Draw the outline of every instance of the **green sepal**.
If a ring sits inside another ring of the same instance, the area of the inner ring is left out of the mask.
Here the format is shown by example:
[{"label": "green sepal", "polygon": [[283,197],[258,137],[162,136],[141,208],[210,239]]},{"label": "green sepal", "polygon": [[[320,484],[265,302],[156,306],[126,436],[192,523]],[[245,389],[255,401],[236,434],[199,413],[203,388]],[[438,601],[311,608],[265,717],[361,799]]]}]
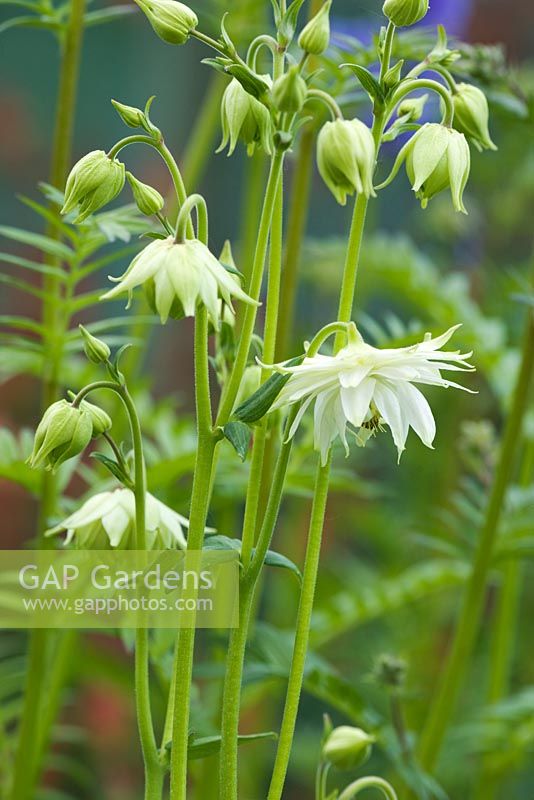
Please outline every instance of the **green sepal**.
[{"label": "green sepal", "polygon": [[224,436],[231,444],[239,457],[243,462],[245,461],[249,450],[252,432],[249,426],[243,422],[233,421],[226,424],[222,429]]},{"label": "green sepal", "polygon": [[[234,416],[237,420],[250,424],[257,422],[268,412],[280,392],[289,379],[290,375],[275,373],[249,398],[234,411]],[[300,356],[286,362],[285,366],[290,367],[299,365],[305,356]]]}]

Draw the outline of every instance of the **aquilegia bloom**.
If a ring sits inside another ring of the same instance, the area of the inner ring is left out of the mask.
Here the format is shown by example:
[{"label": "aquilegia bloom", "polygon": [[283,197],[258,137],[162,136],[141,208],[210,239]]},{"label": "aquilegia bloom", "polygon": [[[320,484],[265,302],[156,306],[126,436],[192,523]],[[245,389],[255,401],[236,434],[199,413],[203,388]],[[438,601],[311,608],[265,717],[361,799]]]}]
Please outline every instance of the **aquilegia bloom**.
[{"label": "aquilegia bloom", "polygon": [[[65,544],[69,544],[73,540],[78,549],[106,549],[110,546],[119,549],[129,549],[135,545],[135,500],[133,490],[123,488],[97,494],[89,498],[78,510],[47,532],[47,536],[67,532]],[[189,525],[189,521],[147,492],[146,499],[146,543],[148,549],[186,549],[184,530]]]},{"label": "aquilegia bloom", "polygon": [[389,426],[400,457],[404,449],[410,426],[425,445],[431,449],[436,431],[435,421],[430,407],[424,396],[414,384],[425,384],[469,390],[441,376],[441,370],[470,371],[474,369],[466,360],[471,354],[441,350],[459,326],[455,326],[436,339],[427,334],[422,342],[409,347],[385,349],[379,349],[367,344],[361,339],[350,343],[334,356],[317,355],[307,358],[298,366],[287,367],[282,364],[274,364],[275,371],[291,376],[272,406],[272,410],[303,402],[287,436],[293,437],[307,408],[314,402],[314,445],[321,454],[322,464],[326,463],[331,445],[339,435],[348,453],[347,426],[355,432],[360,445],[384,424]]}]

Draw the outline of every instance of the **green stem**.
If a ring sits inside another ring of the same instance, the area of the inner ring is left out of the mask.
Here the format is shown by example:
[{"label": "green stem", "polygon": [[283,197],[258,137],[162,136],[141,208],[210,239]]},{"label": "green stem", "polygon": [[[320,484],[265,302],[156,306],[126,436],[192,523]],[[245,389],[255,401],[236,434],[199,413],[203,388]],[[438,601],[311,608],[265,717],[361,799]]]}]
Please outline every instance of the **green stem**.
[{"label": "green stem", "polygon": [[[255,300],[259,299],[270,232],[277,195],[277,190],[283,166],[284,154],[277,150],[272,158],[269,176],[262,212],[248,294]],[[217,418],[217,426],[224,424],[230,417],[248,359],[251,341],[257,314],[257,307],[253,305],[247,305],[245,313],[238,347],[232,371],[228,382],[224,389]]]},{"label": "green stem", "polygon": [[[211,477],[213,469],[216,438],[212,431],[212,416],[210,396],[208,346],[208,317],[206,308],[199,305],[195,319],[195,388],[198,442],[191,500],[190,520],[187,547],[188,552],[202,550],[211,490]],[[190,696],[195,638],[195,627],[187,627],[179,631],[174,668],[174,716],[171,755],[171,779],[170,792],[171,800],[187,800],[187,763],[189,734]]]},{"label": "green stem", "polygon": [[467,670],[479,627],[493,551],[507,488],[512,477],[534,366],[534,312],[530,310],[523,343],[521,364],[517,378],[511,408],[508,415],[496,472],[489,499],[484,525],[479,537],[473,566],[460,613],[452,646],[420,743],[420,763],[428,772],[434,768],[456,705],[457,699]]},{"label": "green stem", "polygon": [[[285,479],[292,445],[292,441],[282,444],[274,473],[272,488],[257,544],[252,558],[242,577],[240,588],[240,606],[239,627],[232,630],[230,636],[224,685],[221,728],[222,738],[220,758],[220,800],[236,800],[238,787],[237,757],[236,748],[239,724],[240,699],[245,651],[255,594],[259,578],[278,518]],[[288,424],[294,416],[292,411]]]},{"label": "green stem", "polygon": [[383,55],[381,60],[380,77],[380,82],[383,82],[386,74],[389,69],[391,60],[394,39],[396,27],[393,22],[390,21],[388,25],[385,38]]},{"label": "green stem", "polygon": [[[26,800],[33,792],[40,768],[37,738],[35,734],[42,709],[44,677],[43,666],[47,656],[49,632],[43,628],[30,632],[27,676],[14,765],[11,793],[12,800]],[[71,0],[70,15],[63,44],[50,175],[50,183],[58,188],[63,185],[70,162],[84,23],[85,0]],[[61,318],[61,280],[48,275],[44,283],[44,290],[49,294],[43,308],[43,320],[48,329],[57,332],[66,330]],[[43,387],[43,411],[57,399],[63,347],[52,346],[53,357],[47,367],[47,372]],[[40,500],[40,535],[45,530],[48,518],[55,508],[57,496],[57,483],[54,474],[46,473],[42,480]],[[57,238],[61,235],[59,229],[52,227],[47,232],[49,236]],[[48,731],[43,731],[44,742],[48,739]]]},{"label": "green stem", "polygon": [[415,80],[403,81],[388,102],[388,119],[390,118],[395,108],[403,98],[414,91],[422,89],[427,89],[434,92],[440,96],[444,103],[444,108],[442,124],[452,127],[454,116],[454,109],[451,92],[440,83],[431,79],[417,79]]},{"label": "green stem", "polygon": [[397,800],[397,796],[392,786],[384,780],[378,777],[368,776],[357,780],[348,786],[339,796],[339,800],[352,800],[361,792],[367,789],[376,789],[380,790],[387,800]]},{"label": "green stem", "polygon": [[193,128],[191,132],[182,162],[182,173],[185,186],[194,187],[198,186],[204,174],[219,125],[221,99],[227,84],[219,74],[215,74],[211,80],[203,102],[202,108],[197,117]]},{"label": "green stem", "polygon": [[292,745],[299,705],[304,673],[319,564],[325,513],[328,495],[330,474],[330,458],[325,466],[319,465],[317,470],[302,584],[297,620],[296,633],[283,717],[276,757],[267,800],[280,800],[283,791]]}]

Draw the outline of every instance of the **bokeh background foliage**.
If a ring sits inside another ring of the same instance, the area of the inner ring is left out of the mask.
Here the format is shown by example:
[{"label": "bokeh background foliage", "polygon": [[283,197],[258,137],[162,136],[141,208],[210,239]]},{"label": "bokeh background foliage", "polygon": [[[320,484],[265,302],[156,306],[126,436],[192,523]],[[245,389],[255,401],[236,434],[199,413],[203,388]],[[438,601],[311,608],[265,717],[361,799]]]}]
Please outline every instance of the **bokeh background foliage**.
[{"label": "bokeh background foliage", "polygon": [[[399,466],[386,436],[344,459],[337,453],[303,704],[286,798],[311,797],[324,711],[336,721],[371,728],[380,740],[366,769],[415,787],[419,797],[475,797],[481,763],[491,770],[496,797],[531,800],[534,777],[534,669],[531,654],[532,556],[534,552],[534,411],[527,419],[521,465],[507,497],[477,651],[434,783],[422,785],[404,750],[423,723],[449,639],[494,472],[497,440],[509,407],[532,268],[532,213],[534,198],[532,7],[528,2],[496,0],[433,2],[429,23],[443,22],[464,44],[458,69],[488,91],[498,153],[475,158],[468,193],[469,219],[454,215],[447,200],[436,199],[422,215],[406,183],[399,181],[374,203],[362,261],[358,323],[369,339],[380,345],[399,345],[462,320],[461,347],[475,350],[477,396],[434,394],[439,437],[432,455],[414,437]],[[100,213],[85,232],[67,231],[68,252],[36,237],[44,232],[50,188],[36,185],[48,180],[59,50],[53,34],[65,13],[58,5],[27,9],[1,5],[0,70],[2,251],[0,391],[0,492],[3,548],[31,543],[36,526],[39,477],[25,466],[51,342],[40,328],[40,280],[19,260],[68,262],[72,275],[72,304],[59,323],[68,330],[60,383],[71,388],[91,380],[94,370],[81,356],[74,325],[81,320],[114,345],[132,340],[138,347],[122,363],[134,380],[146,436],[149,489],[180,512],[186,512],[195,450],[190,326],[158,328],[140,300],[134,322],[117,306],[97,305],[98,291],[140,245],[137,237],[145,225],[130,206]],[[229,236],[244,266],[251,249],[265,162],[213,155],[219,135],[218,105],[224,81],[197,63],[204,53],[196,43],[181,49],[162,46],[131,7],[90,6],[84,44],[73,156],[111,145],[123,132],[109,97],[137,106],[157,93],[152,115],[181,162],[187,185],[202,190],[209,204],[214,250]],[[61,710],[51,729],[41,798],[135,798],[140,792],[140,770],[131,703],[130,641],[88,635],[62,641],[65,661],[61,685],[50,687],[50,708]],[[270,570],[263,590],[261,616],[248,652],[242,731],[270,730],[278,721],[292,645],[290,631],[299,589],[290,572]],[[301,285],[290,346],[298,353],[301,341],[333,318],[350,211],[340,211],[314,172],[305,246],[300,259]],[[302,431],[291,466],[290,490],[276,534],[276,549],[301,564],[313,478],[311,431]],[[26,664],[24,636],[4,633],[0,639],[0,784],[14,754]],[[194,697],[194,728],[200,735],[215,733],[226,641],[218,633],[201,634]],[[335,46],[347,50],[346,60],[370,63],[378,4],[334,1]],[[229,448],[224,450],[209,523],[222,533],[237,537],[247,470]],[[234,38],[259,26],[270,10],[257,0],[199,1],[195,6],[206,30],[228,9]],[[54,518],[74,507],[82,494],[109,486],[105,472],[91,459],[61,469],[62,499],[50,514]],[[263,798],[273,754],[272,742],[249,744],[242,760],[243,800]],[[507,646],[505,693],[497,704],[487,704],[491,650]],[[160,631],[153,641],[153,663],[161,686],[160,713],[170,673],[172,639]],[[325,67],[324,81],[336,83],[345,109],[368,113],[354,82]],[[141,151],[129,157],[138,177],[164,190],[167,180],[157,160]],[[510,599],[508,641],[495,639],[503,582],[515,571],[517,594]],[[399,38],[399,55],[415,58],[435,33],[424,26]],[[194,763],[199,798],[215,797],[215,766],[207,758]],[[381,683],[384,654],[404,662],[402,682],[396,690]],[[13,331],[13,316],[33,318],[36,325]],[[288,160],[287,181],[294,176],[295,159]]]}]

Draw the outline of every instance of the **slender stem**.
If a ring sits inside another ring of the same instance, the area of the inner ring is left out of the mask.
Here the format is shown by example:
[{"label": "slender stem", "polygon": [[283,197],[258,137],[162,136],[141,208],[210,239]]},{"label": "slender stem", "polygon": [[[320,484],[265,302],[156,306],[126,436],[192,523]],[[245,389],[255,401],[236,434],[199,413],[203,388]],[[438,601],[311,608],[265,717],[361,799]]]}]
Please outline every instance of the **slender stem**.
[{"label": "slender stem", "polygon": [[310,628],[320,556],[325,513],[328,495],[330,474],[330,458],[325,466],[318,465],[316,477],[308,540],[297,621],[295,641],[286,697],[284,712],[273,773],[268,794],[268,800],[281,800],[292,745],[301,694],[309,637]]},{"label": "slender stem", "polygon": [[[210,396],[208,338],[208,317],[206,308],[200,305],[195,316],[195,388],[198,444],[191,500],[190,520],[187,547],[187,552],[202,550],[211,489],[211,477],[213,469],[216,438],[212,431],[212,416]],[[187,627],[179,631],[174,668],[174,717],[171,756],[171,800],[187,800],[187,763],[189,734],[190,694],[195,638],[195,627]]]},{"label": "slender stem", "polygon": [[348,786],[339,796],[339,800],[352,800],[361,792],[367,789],[376,789],[380,790],[387,800],[397,800],[397,796],[392,786],[380,777],[369,776],[357,780]]},{"label": "slender stem", "polygon": [[[12,800],[25,800],[32,795],[40,768],[37,737],[35,733],[42,708],[45,675],[42,666],[46,658],[49,633],[45,628],[30,632],[28,655],[28,668],[25,687],[24,702],[20,723],[11,790]],[[70,162],[84,24],[85,0],[71,0],[70,15],[63,44],[50,175],[50,183],[59,188],[64,182]],[[48,330],[56,331],[55,336],[64,336],[65,325],[57,314],[61,309],[61,280],[48,275],[43,286],[49,297],[43,306],[43,320]],[[63,349],[61,345],[53,347],[43,387],[43,411],[57,399]],[[57,495],[57,482],[54,475],[49,472],[43,476],[40,499],[40,520],[39,531],[41,538],[49,517],[55,507]],[[61,235],[59,228],[51,227],[47,234],[56,238]],[[43,731],[42,741],[46,742],[49,730]]]},{"label": "slender stem", "polygon": [[343,114],[339,106],[332,96],[326,92],[319,89],[308,89],[307,101],[317,100],[323,103],[330,112],[332,120],[343,119]]},{"label": "slender stem", "polygon": [[508,415],[498,464],[488,503],[484,525],[479,536],[474,562],[457,625],[451,650],[434,699],[420,743],[420,764],[428,771],[434,767],[455,708],[457,699],[467,670],[479,627],[493,551],[507,488],[512,477],[519,443],[522,424],[528,401],[528,395],[534,367],[534,312],[529,310],[522,351],[521,364],[517,378],[511,408]]},{"label": "slender stem", "polygon": [[239,727],[240,698],[245,651],[251,617],[258,580],[273,533],[277,522],[292,443],[285,442],[281,447],[273,477],[272,488],[256,548],[249,566],[245,571],[241,581],[240,592],[240,608],[239,627],[232,630],[230,637],[224,686],[221,728],[222,738],[220,760],[220,800],[236,800],[238,784],[237,761],[235,750]]},{"label": "slender stem", "polygon": [[386,74],[389,69],[391,60],[393,44],[396,27],[392,21],[390,21],[387,28],[384,46],[384,50],[381,61],[380,76],[380,82],[383,82]]},{"label": "slender stem", "polygon": [[[270,231],[277,196],[277,189],[283,165],[284,154],[277,150],[272,158],[269,176],[260,223],[255,254],[248,293],[254,300],[259,300]],[[247,362],[250,349],[250,345],[256,319],[257,307],[253,305],[247,305],[245,313],[238,347],[232,371],[227,385],[225,386],[217,418],[217,426],[224,424],[230,417]]]},{"label": "slender stem", "polygon": [[452,127],[454,116],[454,109],[451,92],[445,87],[437,81],[430,79],[416,79],[418,80],[403,81],[394,93],[391,99],[388,103],[388,119],[390,118],[395,108],[404,97],[414,91],[421,89],[428,89],[438,94],[444,102],[443,124]]}]

